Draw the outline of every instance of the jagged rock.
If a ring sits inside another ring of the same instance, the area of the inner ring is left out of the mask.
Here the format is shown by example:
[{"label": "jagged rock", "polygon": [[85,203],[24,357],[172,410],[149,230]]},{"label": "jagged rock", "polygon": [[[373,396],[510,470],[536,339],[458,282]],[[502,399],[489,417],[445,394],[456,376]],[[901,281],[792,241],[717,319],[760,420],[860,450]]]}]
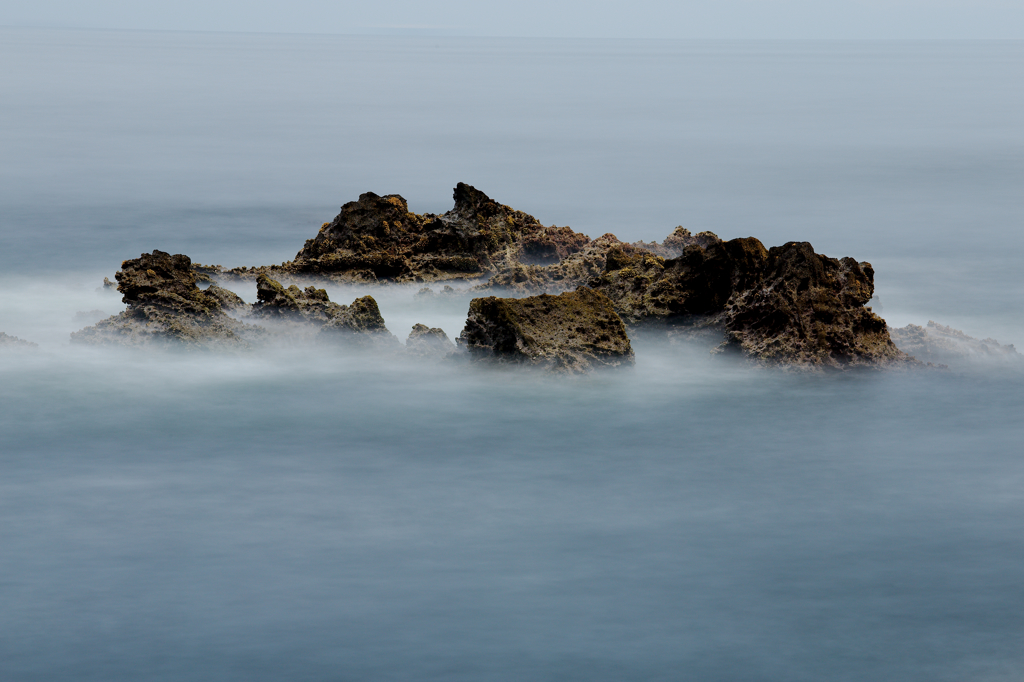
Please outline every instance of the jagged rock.
[{"label": "jagged rock", "polygon": [[240,296],[231,291],[214,284],[212,284],[204,290],[204,294],[217,300],[224,311],[230,314],[237,315],[241,315],[248,314],[252,307],[244,301]]},{"label": "jagged rock", "polygon": [[459,345],[465,347],[472,359],[529,365],[560,372],[578,373],[601,367],[633,366],[634,354],[624,326],[608,297],[582,286],[574,292],[566,292],[556,296],[543,295],[519,299],[489,297],[472,299],[466,325],[459,338]]},{"label": "jagged rock", "polygon": [[205,265],[197,263],[193,263],[193,268],[196,273],[197,283],[212,284],[216,284],[218,280],[224,273],[224,268],[220,265]]},{"label": "jagged rock", "polygon": [[731,296],[756,284],[763,274],[768,254],[759,241],[753,238],[737,239],[726,242],[716,238],[705,247],[695,244],[688,245],[680,257],[667,260],[644,250],[613,248],[607,253],[604,273],[590,282],[591,286],[603,292],[613,300],[619,313],[628,324],[637,324],[652,319],[670,319],[684,316],[705,315],[722,311]]},{"label": "jagged rock", "polygon": [[116,290],[116,283],[111,281],[109,278],[105,277],[104,276],[102,288],[108,290]]},{"label": "jagged rock", "polygon": [[434,291],[428,287],[421,288],[415,295],[418,298],[437,298],[441,297],[448,298],[456,297],[461,295],[458,291],[449,285],[444,285],[443,289],[439,292]]},{"label": "jagged rock", "polygon": [[280,280],[284,276],[326,276],[336,281],[359,282],[411,282],[481,278],[507,263],[518,262],[537,264],[553,263],[581,249],[590,239],[566,227],[544,226],[532,216],[496,202],[471,186],[459,182],[454,191],[455,208],[441,215],[411,213],[405,199],[398,195],[379,196],[371,192],[362,194],[357,201],[346,203],[332,222],[323,224],[317,236],[307,241],[293,261],[277,266],[232,269],[224,274],[251,279],[262,273]]},{"label": "jagged rock", "polygon": [[327,291],[310,286],[303,290],[294,285],[286,287],[264,274],[260,274],[257,279],[257,302],[252,306],[251,315],[256,318],[300,320],[314,322],[321,326],[342,312],[343,306],[329,301]]},{"label": "jagged rock", "polygon": [[406,342],[406,351],[412,354],[422,356],[444,357],[455,353],[457,349],[455,345],[441,328],[431,328],[422,324],[415,324]]},{"label": "jagged rock", "polygon": [[38,344],[18,338],[18,337],[9,335],[3,332],[0,332],[0,348],[7,349],[21,349],[38,348]]},{"label": "jagged rock", "polygon": [[1024,356],[1017,352],[1013,345],[1003,345],[991,338],[980,340],[969,336],[963,332],[929,320],[926,327],[911,324],[901,328],[889,328],[890,335],[894,343],[903,351],[923,362],[953,366],[961,366],[967,363],[979,361],[990,361],[1019,363],[1024,362]]},{"label": "jagged rock", "polygon": [[809,243],[790,242],[782,246],[769,249],[764,278],[730,299],[725,312],[725,326],[732,341],[748,355],[761,361],[821,367],[880,366],[909,363],[913,360],[893,344],[884,321],[864,306],[873,294],[873,269],[869,263],[859,263],[851,258],[836,259],[816,254]]},{"label": "jagged rock", "polygon": [[250,342],[259,339],[263,330],[237,321],[226,314],[218,297],[202,291],[196,285],[196,274],[188,257],[180,254],[174,256],[158,250],[124,262],[116,278],[128,310],[70,335],[73,343],[143,346],[163,345],[194,349],[244,349],[250,347]]},{"label": "jagged rock", "polygon": [[667,237],[662,243],[640,241],[632,243],[633,247],[647,251],[666,259],[676,258],[682,255],[686,246],[696,245],[706,249],[711,244],[722,241],[714,233],[706,231],[701,232],[693,236],[689,230],[678,225],[672,234]]},{"label": "jagged rock", "polygon": [[816,254],[810,244],[793,242],[767,250],[754,237],[722,241],[707,232],[701,243],[688,243],[679,257],[667,260],[647,251],[612,249],[607,254],[605,272],[589,284],[609,296],[625,322],[635,325],[654,322],[699,330],[721,330],[727,341],[726,347],[738,349],[748,356],[764,363],[839,368],[861,365],[882,366],[911,360],[891,342],[884,321],[864,306],[873,294],[873,268],[850,258],[839,260]]},{"label": "jagged rock", "polygon": [[558,263],[545,266],[527,265],[517,262],[507,263],[484,284],[474,287],[475,291],[501,290],[521,294],[558,293],[565,291],[571,291],[588,284],[605,271],[608,253],[614,248],[628,254],[635,251],[633,246],[619,241],[613,234],[605,234],[578,251],[566,257]]},{"label": "jagged rock", "polygon": [[252,317],[263,320],[297,324],[307,332],[315,331],[319,338],[326,340],[346,340],[363,341],[375,345],[398,345],[397,339],[388,331],[375,299],[371,296],[360,297],[348,306],[331,302],[326,291],[310,286],[303,290],[294,285],[285,288],[280,283],[264,274],[259,274],[257,281],[257,292],[258,302],[252,306]]}]

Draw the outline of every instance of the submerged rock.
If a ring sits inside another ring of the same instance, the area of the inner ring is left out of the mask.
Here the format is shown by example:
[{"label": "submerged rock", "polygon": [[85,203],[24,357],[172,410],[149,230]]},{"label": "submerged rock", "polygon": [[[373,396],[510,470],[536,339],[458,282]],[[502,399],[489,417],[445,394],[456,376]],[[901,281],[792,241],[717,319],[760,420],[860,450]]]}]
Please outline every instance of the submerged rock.
[{"label": "submerged rock", "polygon": [[1024,362],[1024,356],[1017,352],[1013,345],[1003,345],[991,338],[980,340],[969,336],[963,332],[929,320],[925,327],[911,324],[901,328],[889,328],[889,332],[895,344],[903,351],[923,362],[953,366],[959,366],[974,362],[1006,362],[1019,363]]},{"label": "submerged rock", "polygon": [[473,279],[488,275],[507,263],[542,264],[554,263],[583,248],[590,240],[566,227],[545,226],[532,216],[496,202],[473,187],[460,182],[455,189],[453,209],[441,215],[411,213],[404,197],[397,195],[380,196],[371,192],[362,194],[357,201],[346,203],[332,222],[323,224],[317,236],[307,241],[293,261],[277,266],[233,269],[220,274],[251,278],[263,273],[279,279],[283,277],[324,276],[336,281],[357,282],[407,282]]},{"label": "submerged rock", "polygon": [[3,332],[0,332],[0,348],[7,349],[21,349],[38,348],[38,344],[18,338],[18,337],[9,335]]},{"label": "submerged rock", "polygon": [[606,296],[582,286],[578,290],[557,295],[543,295],[519,299],[491,297],[472,299],[466,325],[459,338],[459,345],[465,347],[472,359],[531,365],[554,371],[576,373],[604,367],[633,366],[634,354],[624,325]]},{"label": "submerged rock", "polygon": [[456,346],[441,328],[431,328],[422,324],[415,324],[406,342],[406,351],[414,355],[432,357],[444,357],[454,354],[457,350]]},{"label": "submerged rock", "polygon": [[188,257],[180,254],[174,256],[158,250],[124,262],[116,276],[118,287],[128,308],[123,312],[72,334],[71,339],[74,343],[139,346],[165,345],[194,349],[242,349],[261,336],[262,330],[231,318],[225,311],[220,297],[203,292],[196,285],[196,274]]}]

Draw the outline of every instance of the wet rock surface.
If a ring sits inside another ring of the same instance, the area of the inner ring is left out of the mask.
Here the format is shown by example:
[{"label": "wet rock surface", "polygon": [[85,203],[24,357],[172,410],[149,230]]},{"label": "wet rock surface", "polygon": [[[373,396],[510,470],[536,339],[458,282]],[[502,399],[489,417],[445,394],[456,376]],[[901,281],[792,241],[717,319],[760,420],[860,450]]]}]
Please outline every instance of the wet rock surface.
[{"label": "wet rock surface", "polygon": [[72,343],[137,346],[162,345],[191,349],[244,349],[260,338],[262,330],[235,320],[226,313],[219,297],[202,292],[196,284],[196,274],[187,255],[173,255],[157,250],[138,258],[124,261],[116,276],[118,287],[128,308],[120,314],[106,319],[71,335]]},{"label": "wet rock surface", "polygon": [[954,368],[977,362],[1024,363],[1024,358],[1012,345],[1003,345],[991,338],[980,340],[967,335],[963,332],[929,320],[926,326],[922,326],[910,324],[902,328],[889,328],[889,332],[894,343],[903,351],[913,356],[921,362],[946,365]]},{"label": "wet rock surface", "polygon": [[472,299],[466,324],[459,338],[459,345],[465,348],[472,359],[527,365],[558,372],[579,373],[598,368],[630,366],[634,365],[634,354],[624,325],[606,296],[582,286],[578,290],[557,295],[543,295],[518,299],[492,297]]}]

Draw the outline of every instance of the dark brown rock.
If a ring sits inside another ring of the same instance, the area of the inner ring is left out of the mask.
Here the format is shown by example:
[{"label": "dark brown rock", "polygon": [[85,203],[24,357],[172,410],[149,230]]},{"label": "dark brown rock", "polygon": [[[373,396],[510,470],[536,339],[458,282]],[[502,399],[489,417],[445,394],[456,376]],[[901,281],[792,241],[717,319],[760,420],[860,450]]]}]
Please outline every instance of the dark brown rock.
[{"label": "dark brown rock", "polygon": [[721,330],[730,346],[763,363],[837,368],[865,365],[879,366],[912,361],[891,342],[884,321],[864,306],[873,293],[873,268],[849,258],[839,260],[816,254],[810,244],[793,242],[767,251],[757,239],[745,238],[722,241],[705,232],[703,239],[685,244],[680,256],[666,260],[633,244],[633,252],[613,247],[607,254],[605,271],[589,284],[609,296],[623,320],[632,325],[657,324],[700,330]]},{"label": "dark brown rock", "polygon": [[142,346],[163,345],[188,349],[245,349],[262,335],[262,330],[240,322],[227,315],[218,296],[206,294],[196,286],[196,274],[188,257],[180,254],[173,256],[160,250],[124,262],[116,277],[127,310],[71,335],[72,342],[89,344]]},{"label": "dark brown rock", "polygon": [[276,322],[278,330],[292,324],[292,330],[310,333],[314,331],[321,340],[338,340],[363,341],[373,344],[398,345],[398,341],[387,329],[376,302],[370,295],[357,299],[349,306],[331,302],[326,290],[308,286],[304,290],[294,285],[286,287],[264,274],[259,274],[257,281],[258,302],[252,306],[252,317],[268,322]]},{"label": "dark brown rock", "polygon": [[809,243],[791,242],[769,250],[764,277],[757,285],[736,293],[728,302],[723,319],[732,343],[749,356],[764,362],[835,368],[908,364],[913,360],[893,344],[884,321],[864,306],[873,293],[873,270],[869,263],[859,263],[851,258],[835,259],[815,253]]},{"label": "dark brown rock", "polygon": [[529,365],[559,372],[578,373],[597,368],[633,366],[634,354],[624,326],[607,297],[583,286],[574,292],[566,292],[557,296],[543,295],[519,299],[489,297],[472,299],[466,325],[459,338],[459,345],[465,347],[472,359]]},{"label": "dark brown rock", "polygon": [[716,239],[704,247],[694,243],[685,247],[680,257],[666,260],[645,250],[614,248],[607,253],[605,271],[591,282],[591,286],[607,295],[615,302],[616,310],[628,324],[712,314],[722,311],[732,295],[756,285],[762,277],[768,253],[757,239],[743,238],[725,242]]},{"label": "dark brown rock", "polygon": [[221,274],[251,278],[262,272],[274,278],[320,276],[339,281],[366,282],[412,282],[481,278],[508,263],[523,261],[529,263],[553,263],[579,250],[589,242],[589,238],[566,227],[544,226],[532,216],[496,202],[471,186],[460,183],[454,189],[454,208],[443,215],[411,213],[405,199],[398,195],[362,194],[357,201],[346,203],[332,222],[323,224],[317,236],[307,241],[293,261],[277,266],[235,269]]}]

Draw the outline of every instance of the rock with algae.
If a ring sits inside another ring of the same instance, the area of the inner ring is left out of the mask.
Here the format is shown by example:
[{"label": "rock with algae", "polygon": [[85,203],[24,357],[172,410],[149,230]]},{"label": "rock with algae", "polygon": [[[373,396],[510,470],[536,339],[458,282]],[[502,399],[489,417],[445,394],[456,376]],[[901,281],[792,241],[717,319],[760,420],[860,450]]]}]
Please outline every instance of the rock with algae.
[{"label": "rock with algae", "polygon": [[607,296],[583,286],[575,291],[554,295],[543,295],[518,299],[491,297],[472,299],[466,324],[459,338],[459,345],[467,350],[471,359],[527,365],[557,372],[581,373],[600,368],[633,366],[634,354],[624,326]]},{"label": "rock with algae", "polygon": [[262,337],[263,330],[234,319],[227,314],[223,301],[239,298],[230,292],[209,294],[196,287],[196,274],[188,256],[155,250],[138,258],[124,261],[116,276],[122,299],[128,306],[125,311],[72,334],[71,342],[98,345],[151,346],[155,345],[197,350],[222,349],[245,349]]}]

